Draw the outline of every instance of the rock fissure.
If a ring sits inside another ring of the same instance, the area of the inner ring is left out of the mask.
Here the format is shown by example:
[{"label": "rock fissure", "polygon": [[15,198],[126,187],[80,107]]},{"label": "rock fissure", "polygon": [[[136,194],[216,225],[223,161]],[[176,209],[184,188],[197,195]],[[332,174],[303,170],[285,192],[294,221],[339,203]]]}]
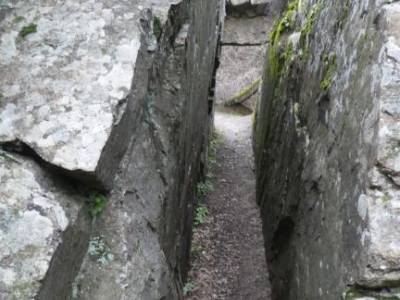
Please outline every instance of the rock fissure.
[{"label": "rock fissure", "polygon": [[[400,141],[398,121],[400,117],[400,2],[381,0],[288,0],[220,0],[192,1],[188,0],[0,1],[0,272],[0,299],[108,299],[169,300],[182,299],[327,300],[400,299],[400,182]],[[213,121],[218,137],[213,133]]]},{"label": "rock fissure", "polygon": [[[200,152],[207,138],[212,77],[223,12],[223,2],[215,0],[204,3],[193,3],[189,1],[105,1],[85,1],[44,4],[31,1],[23,3],[2,3],[0,10],[2,32],[0,36],[0,71],[6,75],[0,78],[0,140],[10,146],[20,145],[23,156],[6,151],[0,165],[1,190],[0,197],[0,239],[4,245],[13,234],[27,241],[21,246],[37,264],[30,263],[13,254],[9,264],[1,258],[14,250],[0,250],[0,299],[15,299],[177,299],[181,298],[181,287],[184,276],[192,221],[190,213],[193,200],[193,187],[199,173]],[[54,196],[50,205],[44,199],[63,190],[53,183],[53,168],[59,165],[62,173],[75,178],[80,185],[102,187],[110,193],[99,198],[92,208],[86,206],[90,196],[78,189],[75,196],[68,190],[64,198]],[[26,35],[23,42],[14,39],[25,22],[35,23],[36,31]],[[23,226],[44,232],[34,240],[21,231]],[[21,186],[37,186],[32,193],[25,193]],[[28,203],[16,210],[13,203]],[[33,177],[30,167],[42,175]],[[96,218],[90,222],[89,209]],[[10,139],[24,142],[7,143]],[[82,225],[82,217],[90,226]],[[28,164],[32,156],[37,160]]]}]

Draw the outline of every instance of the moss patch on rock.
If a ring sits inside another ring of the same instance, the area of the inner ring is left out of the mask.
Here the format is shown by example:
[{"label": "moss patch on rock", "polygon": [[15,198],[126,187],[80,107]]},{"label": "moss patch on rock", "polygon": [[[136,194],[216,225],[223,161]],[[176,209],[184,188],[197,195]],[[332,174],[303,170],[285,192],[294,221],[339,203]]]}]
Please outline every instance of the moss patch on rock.
[{"label": "moss patch on rock", "polygon": [[23,27],[20,31],[19,33],[19,37],[23,39],[27,36],[29,35],[37,32],[37,25],[32,23],[28,25]]}]

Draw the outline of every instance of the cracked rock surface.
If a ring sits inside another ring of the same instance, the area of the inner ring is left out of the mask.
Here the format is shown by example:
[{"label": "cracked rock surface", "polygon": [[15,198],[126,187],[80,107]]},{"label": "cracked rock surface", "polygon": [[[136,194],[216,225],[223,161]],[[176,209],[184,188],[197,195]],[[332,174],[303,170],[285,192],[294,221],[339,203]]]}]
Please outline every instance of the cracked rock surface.
[{"label": "cracked rock surface", "polygon": [[[117,126],[125,112],[127,99],[132,93],[132,86],[139,49],[142,47],[140,21],[147,9],[156,4],[161,18],[165,20],[169,1],[164,1],[163,6],[155,2],[137,0],[133,1],[105,1],[58,1],[50,3],[43,1],[23,1],[6,2],[0,21],[2,31],[0,41],[0,73],[8,76],[0,76],[0,92],[2,96],[0,107],[0,142],[20,141],[32,148],[48,163],[70,171],[80,171],[97,177],[102,160],[113,160],[102,153],[114,134],[123,134],[124,129]],[[35,25],[35,31],[23,37],[21,33],[23,29]],[[101,180],[108,181],[112,180],[113,171],[107,170],[107,176],[102,176]]]},{"label": "cracked rock surface", "polygon": [[[29,1],[0,1],[0,242],[0,299],[144,299],[180,299],[182,286],[187,272],[192,223],[195,184],[205,166],[204,158],[212,117],[214,66],[219,54],[218,48],[224,12],[224,1],[212,0],[205,2],[182,0],[139,0]],[[97,203],[96,195],[102,199]]]},{"label": "cracked rock surface", "polygon": [[[64,298],[67,292],[56,283],[61,278],[72,281],[77,271],[77,265],[81,262],[88,240],[89,225],[86,217],[87,213],[84,207],[84,202],[81,195],[69,185],[48,175],[34,162],[21,156],[13,155],[0,152],[0,180],[1,184],[0,201],[0,268],[0,299],[31,299],[38,295],[41,290],[45,294],[45,289],[51,285],[55,288],[61,288],[53,294]],[[61,269],[57,269],[57,262],[60,258],[70,265]],[[71,232],[76,240],[72,240]],[[68,257],[60,257],[64,254]]]}]

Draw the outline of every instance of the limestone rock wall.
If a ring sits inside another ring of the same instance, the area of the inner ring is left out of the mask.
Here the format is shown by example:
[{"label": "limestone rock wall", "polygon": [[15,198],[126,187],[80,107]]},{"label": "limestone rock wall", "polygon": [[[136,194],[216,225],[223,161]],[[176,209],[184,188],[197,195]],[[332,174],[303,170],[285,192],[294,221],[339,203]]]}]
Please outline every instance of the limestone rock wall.
[{"label": "limestone rock wall", "polygon": [[395,299],[399,298],[400,266],[399,155],[399,69],[399,43],[400,1],[363,0],[357,1],[291,0],[272,30],[264,75],[263,90],[255,121],[255,142],[257,173],[257,198],[262,210],[266,248],[274,299]]},{"label": "limestone rock wall", "polygon": [[218,0],[204,1],[169,0],[81,1],[0,1],[0,242],[8,247],[0,248],[0,299],[179,299],[182,282],[185,277],[190,246],[194,187],[204,165],[204,157],[212,117],[214,70],[224,11],[224,2]]}]

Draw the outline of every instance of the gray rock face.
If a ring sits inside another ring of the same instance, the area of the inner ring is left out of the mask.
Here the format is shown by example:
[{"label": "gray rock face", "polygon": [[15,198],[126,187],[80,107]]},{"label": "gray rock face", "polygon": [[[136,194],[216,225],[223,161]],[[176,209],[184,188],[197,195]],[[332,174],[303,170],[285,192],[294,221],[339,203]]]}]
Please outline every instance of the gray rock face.
[{"label": "gray rock face", "polygon": [[264,220],[264,230],[274,299],[387,299],[397,299],[400,286],[400,237],[398,229],[400,219],[398,186],[399,99],[399,3],[395,1],[324,1],[311,0],[307,1],[290,1],[289,8],[274,28],[264,76],[263,96],[257,112],[255,142],[258,180],[257,193]]},{"label": "gray rock face", "polygon": [[[139,50],[142,46],[140,23],[140,18],[151,3],[139,0],[135,1],[67,1],[50,3],[33,1],[11,3],[5,8],[8,12],[1,21],[2,33],[0,47],[0,72],[8,76],[1,76],[0,82],[2,98],[0,117],[0,142],[20,141],[31,147],[46,161],[69,171],[81,171],[109,184],[119,161],[108,152],[123,153],[128,139],[119,141],[117,149],[114,144],[115,136],[126,135],[127,129],[118,125],[126,110],[127,99],[132,95],[132,83],[135,76],[135,67]],[[23,31],[33,25],[36,31],[24,36]]]},{"label": "gray rock face", "polygon": [[[0,179],[2,183],[0,197],[0,241],[2,246],[0,250],[0,299],[31,299],[45,293],[49,286],[58,289],[52,295],[65,298],[69,291],[66,289],[77,273],[85,252],[89,237],[89,224],[83,198],[70,186],[52,178],[40,169],[37,164],[23,157],[0,152]],[[56,262],[61,259],[65,263],[64,267],[59,269]],[[68,283],[64,287],[57,283],[61,278]]]},{"label": "gray rock face", "polygon": [[[214,0],[205,2],[148,0],[128,1],[17,1],[0,3],[0,72],[5,75],[0,76],[0,156],[0,241],[10,245],[0,250],[0,299],[11,299],[163,299],[180,299],[182,283],[186,275],[190,243],[195,185],[204,165],[203,156],[205,152],[212,116],[214,68],[224,11],[224,1]],[[100,193],[106,194],[107,205],[98,207],[102,212],[91,219],[87,210],[93,214],[92,194]]]}]

